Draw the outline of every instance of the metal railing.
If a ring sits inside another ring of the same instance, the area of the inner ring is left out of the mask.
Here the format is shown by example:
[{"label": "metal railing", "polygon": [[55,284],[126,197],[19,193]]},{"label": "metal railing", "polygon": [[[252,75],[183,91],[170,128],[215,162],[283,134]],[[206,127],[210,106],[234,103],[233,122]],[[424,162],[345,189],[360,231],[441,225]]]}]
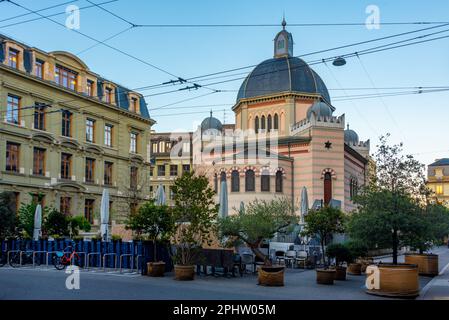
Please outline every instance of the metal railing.
[{"label": "metal railing", "polygon": [[89,270],[90,266],[90,257],[93,256],[100,256],[100,265],[99,268],[101,268],[102,257],[101,256],[102,255],[101,252],[92,252],[87,254],[87,260],[86,269]]},{"label": "metal railing", "polygon": [[32,254],[33,268],[35,268],[35,258],[36,254],[46,253],[48,251],[33,251]]},{"label": "metal railing", "polygon": [[115,256],[114,261],[113,259],[114,263],[114,268],[118,267],[117,266],[117,254],[115,253],[105,253],[107,254],[103,254],[103,269],[105,272],[107,268],[106,265],[106,258],[109,256]]},{"label": "metal railing", "polygon": [[121,254],[119,260],[119,272],[122,273],[122,262],[124,257],[131,257],[130,261],[131,267],[130,269],[132,273],[134,269],[134,254]]}]

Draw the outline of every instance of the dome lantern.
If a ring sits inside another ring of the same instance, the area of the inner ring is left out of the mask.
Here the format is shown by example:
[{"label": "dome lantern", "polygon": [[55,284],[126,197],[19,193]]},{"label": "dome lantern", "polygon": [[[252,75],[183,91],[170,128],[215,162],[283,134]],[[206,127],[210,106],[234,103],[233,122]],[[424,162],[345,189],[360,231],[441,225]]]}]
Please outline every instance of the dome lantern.
[{"label": "dome lantern", "polygon": [[283,30],[280,31],[276,36],[274,40],[274,58],[277,58],[285,56],[293,56],[293,39],[292,34],[286,31],[285,28],[287,24],[284,16],[282,23]]}]

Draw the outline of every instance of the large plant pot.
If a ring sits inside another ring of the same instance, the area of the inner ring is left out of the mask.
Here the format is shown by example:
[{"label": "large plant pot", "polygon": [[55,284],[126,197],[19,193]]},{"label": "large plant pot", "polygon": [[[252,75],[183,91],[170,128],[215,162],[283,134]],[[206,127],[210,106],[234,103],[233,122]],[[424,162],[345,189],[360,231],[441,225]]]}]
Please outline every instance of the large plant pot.
[{"label": "large plant pot", "polygon": [[336,270],[334,269],[316,269],[316,280],[318,284],[331,285],[335,284],[334,283],[334,280],[336,276]]},{"label": "large plant pot", "polygon": [[335,268],[335,280],[339,280],[341,281],[346,280],[346,276],[347,268],[345,267],[338,266],[336,267]]},{"label": "large plant pot", "polygon": [[[416,298],[419,294],[419,289],[418,266],[415,264],[379,264],[377,265],[379,272],[379,289],[367,289],[366,293],[381,296],[400,298]],[[366,277],[371,277],[368,273]]]},{"label": "large plant pot", "polygon": [[186,266],[180,265],[176,265],[174,266],[175,274],[175,280],[187,281],[188,280],[194,280],[195,270],[195,266],[191,265]]},{"label": "large plant pot", "polygon": [[356,262],[361,264],[361,273],[365,273],[368,265],[374,264],[374,259],[372,258],[361,258],[357,260],[358,261]]},{"label": "large plant pot", "polygon": [[418,272],[420,275],[431,276],[435,276],[439,274],[438,255],[434,254],[410,254],[405,254],[405,263],[410,264],[418,264]]},{"label": "large plant pot", "polygon": [[258,271],[258,283],[259,285],[268,286],[284,286],[284,274],[285,268],[282,266],[262,266]]},{"label": "large plant pot", "polygon": [[350,263],[348,267],[347,272],[352,275],[361,275],[361,271],[362,265],[359,263]]},{"label": "large plant pot", "polygon": [[160,277],[164,276],[165,268],[165,262],[160,262],[162,261],[158,262],[148,262],[147,265],[147,275],[149,276],[156,277]]}]

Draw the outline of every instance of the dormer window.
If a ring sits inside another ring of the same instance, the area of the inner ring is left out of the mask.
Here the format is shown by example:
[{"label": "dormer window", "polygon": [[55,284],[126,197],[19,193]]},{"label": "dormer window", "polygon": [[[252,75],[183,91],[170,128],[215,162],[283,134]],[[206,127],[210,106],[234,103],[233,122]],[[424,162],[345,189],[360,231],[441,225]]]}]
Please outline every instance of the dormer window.
[{"label": "dormer window", "polygon": [[44,75],[43,69],[44,65],[44,61],[37,59],[36,58],[35,65],[35,75],[39,78],[43,79],[43,73]]},{"label": "dormer window", "polygon": [[55,66],[55,83],[56,83],[64,87],[72,90],[76,90],[77,80],[77,73],[67,68],[60,66],[56,65],[58,66]]},{"label": "dormer window", "polygon": [[137,112],[138,110],[138,99],[134,97],[132,98],[131,99],[130,111],[132,112]]},{"label": "dormer window", "polygon": [[93,96],[94,88],[94,82],[90,80],[87,80],[86,92],[89,97],[92,97]]},{"label": "dormer window", "polygon": [[17,69],[18,67],[19,51],[15,50],[10,48],[9,50],[8,63],[10,67]]},{"label": "dormer window", "polygon": [[105,92],[105,102],[111,104],[112,102],[112,92],[113,92],[112,88],[108,87],[106,87]]}]

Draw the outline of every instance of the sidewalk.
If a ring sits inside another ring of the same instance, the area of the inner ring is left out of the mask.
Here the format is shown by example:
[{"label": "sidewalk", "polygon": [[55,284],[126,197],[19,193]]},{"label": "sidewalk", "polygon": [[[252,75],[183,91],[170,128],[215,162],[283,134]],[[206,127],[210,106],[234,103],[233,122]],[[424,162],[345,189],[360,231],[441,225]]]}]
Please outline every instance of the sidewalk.
[{"label": "sidewalk", "polygon": [[418,300],[449,300],[449,262],[447,262],[440,271],[440,274],[432,279],[421,291],[420,298],[419,296]]}]

